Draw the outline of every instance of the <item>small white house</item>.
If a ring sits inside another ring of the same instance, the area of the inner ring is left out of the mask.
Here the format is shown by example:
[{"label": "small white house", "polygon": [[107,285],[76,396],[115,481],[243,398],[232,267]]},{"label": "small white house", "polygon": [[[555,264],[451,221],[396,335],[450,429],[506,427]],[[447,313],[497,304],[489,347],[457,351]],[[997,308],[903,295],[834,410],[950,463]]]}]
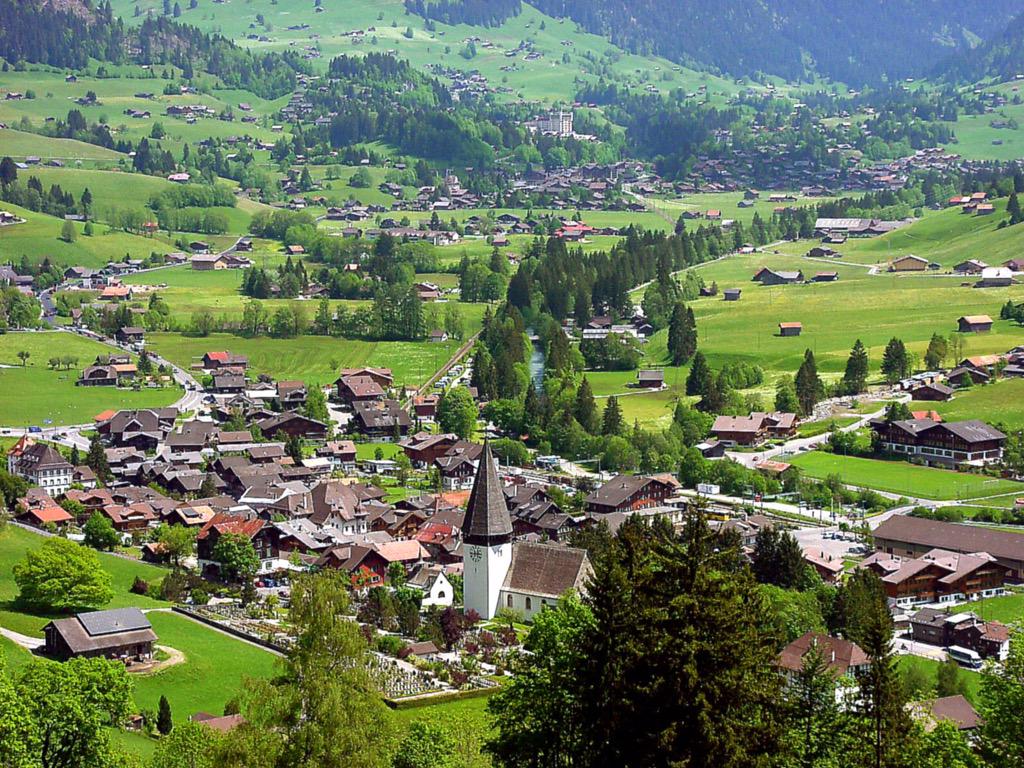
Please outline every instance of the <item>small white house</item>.
[{"label": "small white house", "polygon": [[407,586],[420,590],[423,594],[421,605],[425,608],[436,606],[444,608],[452,606],[454,602],[454,588],[445,575],[442,568],[436,565],[420,564],[407,580]]}]

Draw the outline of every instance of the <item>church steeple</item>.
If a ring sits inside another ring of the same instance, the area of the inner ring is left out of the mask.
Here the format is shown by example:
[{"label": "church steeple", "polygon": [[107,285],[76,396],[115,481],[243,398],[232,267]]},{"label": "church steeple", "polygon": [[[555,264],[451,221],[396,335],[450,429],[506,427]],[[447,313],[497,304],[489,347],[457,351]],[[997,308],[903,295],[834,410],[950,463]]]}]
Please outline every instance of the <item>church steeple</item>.
[{"label": "church steeple", "polygon": [[497,469],[489,443],[485,441],[482,454],[478,466],[462,529],[464,543],[489,546],[510,542],[512,538],[512,525]]}]

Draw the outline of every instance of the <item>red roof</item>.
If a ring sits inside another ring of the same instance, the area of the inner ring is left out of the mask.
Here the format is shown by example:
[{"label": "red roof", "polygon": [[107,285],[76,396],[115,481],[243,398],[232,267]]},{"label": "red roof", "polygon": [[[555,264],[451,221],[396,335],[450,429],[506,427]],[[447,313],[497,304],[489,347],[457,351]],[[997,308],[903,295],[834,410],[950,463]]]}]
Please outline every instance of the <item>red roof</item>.
[{"label": "red roof", "polygon": [[201,539],[206,538],[211,529],[216,529],[218,533],[222,535],[231,533],[241,535],[251,540],[264,526],[264,521],[258,518],[251,520],[238,516],[225,513],[219,513],[205,523],[197,538]]},{"label": "red roof", "polygon": [[71,515],[62,508],[58,506],[39,508],[29,510],[27,514],[31,515],[42,523],[61,523],[68,522],[72,519]]},{"label": "red roof", "polygon": [[228,360],[229,354],[227,351],[219,351],[217,352],[207,352],[206,355],[209,359],[223,362]]}]

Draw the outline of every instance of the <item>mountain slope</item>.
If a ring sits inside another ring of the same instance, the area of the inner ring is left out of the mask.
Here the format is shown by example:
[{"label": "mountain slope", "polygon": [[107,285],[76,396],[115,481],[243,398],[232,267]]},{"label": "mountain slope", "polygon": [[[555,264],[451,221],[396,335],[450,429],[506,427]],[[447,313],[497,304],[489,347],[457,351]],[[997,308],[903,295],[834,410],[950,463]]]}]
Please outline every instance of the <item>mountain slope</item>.
[{"label": "mountain slope", "polygon": [[761,71],[796,79],[808,74],[808,63],[816,72],[854,84],[923,74],[954,51],[967,49],[974,41],[995,35],[1021,8],[1015,0],[994,0],[985,4],[966,4],[950,0],[706,0],[533,0],[533,4],[551,15],[572,18],[588,30],[599,32],[627,50],[659,54],[681,62],[694,62],[736,75],[748,75]]},{"label": "mountain slope", "polygon": [[995,77],[1006,80],[1024,72],[1024,13],[1006,26],[1005,30],[973,49],[961,52],[939,65],[936,71],[940,76],[953,81],[974,81],[988,77]]}]

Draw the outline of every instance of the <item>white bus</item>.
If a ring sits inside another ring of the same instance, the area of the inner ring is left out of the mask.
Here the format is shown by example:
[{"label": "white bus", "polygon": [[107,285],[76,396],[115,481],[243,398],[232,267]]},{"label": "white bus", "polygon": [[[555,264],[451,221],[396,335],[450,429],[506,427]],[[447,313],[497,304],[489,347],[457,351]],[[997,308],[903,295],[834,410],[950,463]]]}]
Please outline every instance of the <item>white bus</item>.
[{"label": "white bus", "polygon": [[972,650],[957,646],[950,646],[947,650],[948,656],[962,666],[972,669],[979,669],[983,666],[983,662],[979,654]]}]

